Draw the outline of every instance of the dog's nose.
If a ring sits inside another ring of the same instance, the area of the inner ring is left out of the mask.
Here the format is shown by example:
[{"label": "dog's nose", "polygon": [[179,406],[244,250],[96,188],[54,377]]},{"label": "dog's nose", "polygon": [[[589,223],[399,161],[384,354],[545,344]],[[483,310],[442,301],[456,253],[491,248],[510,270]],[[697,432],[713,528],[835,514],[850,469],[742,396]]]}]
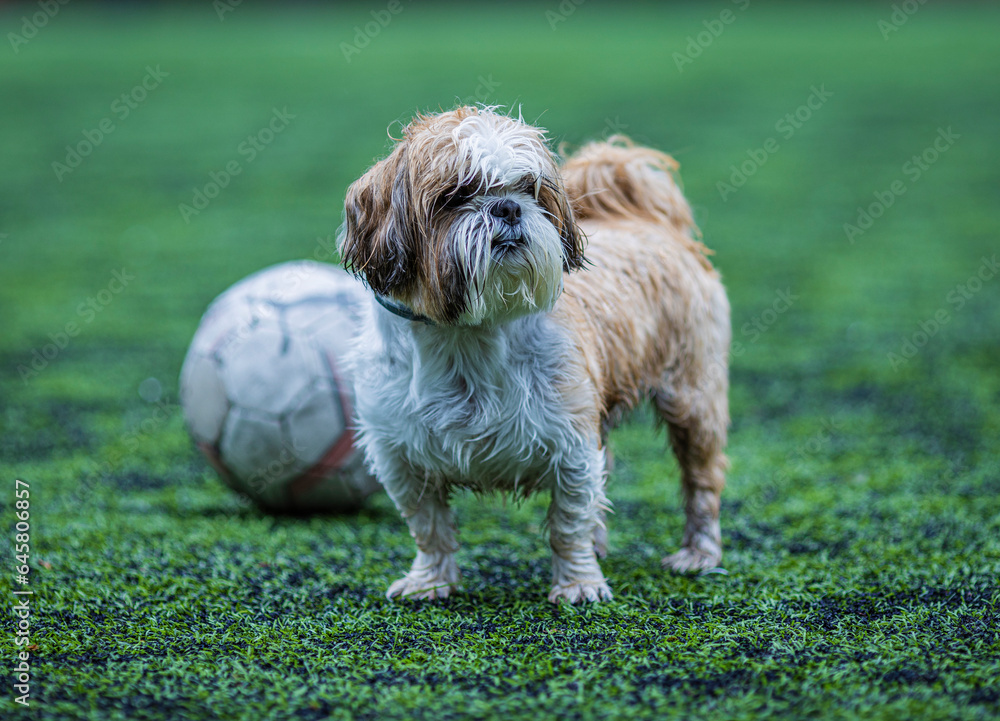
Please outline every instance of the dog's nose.
[{"label": "dog's nose", "polygon": [[503,219],[508,223],[512,225],[518,223],[521,217],[521,207],[517,202],[509,198],[505,198],[491,208],[490,213],[495,217]]}]

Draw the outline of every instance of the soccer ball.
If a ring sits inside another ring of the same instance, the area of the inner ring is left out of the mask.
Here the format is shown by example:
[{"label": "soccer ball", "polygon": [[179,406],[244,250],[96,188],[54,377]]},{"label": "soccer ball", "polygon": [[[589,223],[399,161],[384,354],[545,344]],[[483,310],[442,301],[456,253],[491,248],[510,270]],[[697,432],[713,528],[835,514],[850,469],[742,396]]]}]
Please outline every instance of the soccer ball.
[{"label": "soccer ball", "polygon": [[367,293],[359,281],[336,267],[309,261],[280,264],[254,274],[225,291],[208,307],[194,336],[180,374],[180,399],[186,423],[192,438],[224,481],[266,511],[291,513],[355,511],[380,486],[366,471],[362,452],[354,446],[352,429],[353,388],[342,358],[359,329],[361,308]]}]

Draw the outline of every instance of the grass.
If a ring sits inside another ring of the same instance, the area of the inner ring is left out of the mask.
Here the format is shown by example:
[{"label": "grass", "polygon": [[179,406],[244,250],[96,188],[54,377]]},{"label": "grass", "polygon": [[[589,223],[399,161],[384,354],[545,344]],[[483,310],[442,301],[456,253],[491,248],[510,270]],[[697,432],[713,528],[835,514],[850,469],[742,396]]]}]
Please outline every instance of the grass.
[{"label": "grass", "polygon": [[[400,718],[995,718],[1000,712],[1000,471],[999,280],[970,281],[998,251],[1000,55],[994,32],[1000,13],[984,4],[928,3],[884,40],[877,24],[893,14],[890,4],[704,4],[627,7],[586,3],[550,28],[552,4],[479,8],[408,4],[348,63],[341,48],[381,7],[257,9],[241,5],[220,21],[210,3],[137,9],[69,4],[0,65],[0,318],[0,509],[5,559],[13,556],[15,477],[31,483],[31,707],[17,706],[8,680],[2,699],[5,719]],[[272,262],[326,256],[347,184],[385,150],[387,124],[477,94],[486,102],[515,103],[570,145],[618,128],[679,158],[687,192],[731,294],[736,352],[732,372],[731,472],[722,510],[727,574],[687,579],[660,572],[658,559],[677,545],[682,527],[675,466],[641,412],[613,435],[611,554],[602,565],[617,596],[611,604],[555,609],[544,601],[549,572],[541,498],[519,506],[462,498],[458,504],[466,594],[422,607],[383,599],[384,587],[410,563],[412,542],[387,498],[378,496],[358,515],[294,520],[247,510],[217,480],[189,443],[175,402],[180,362],[206,302],[234,281]],[[177,208],[235,159],[242,170],[207,208],[185,222]],[[107,117],[115,127],[80,165],[58,180],[52,166]],[[690,63],[678,68],[674,55],[730,6],[736,18]],[[844,229],[897,180],[906,190],[851,244]],[[771,137],[780,145],[738,190],[724,197],[718,186]],[[295,118],[250,161],[239,145],[285,107]],[[125,118],[112,105],[151,72],[169,73]],[[960,136],[916,177],[904,167],[949,128]],[[789,137],[777,124],[808,101],[814,87],[830,94]],[[3,33],[20,32],[28,4],[0,14]],[[148,377],[162,384],[161,401],[145,402],[136,389]],[[114,294],[113,272],[135,277]],[[9,604],[14,561],[0,586]],[[4,633],[5,668],[16,649]]]}]

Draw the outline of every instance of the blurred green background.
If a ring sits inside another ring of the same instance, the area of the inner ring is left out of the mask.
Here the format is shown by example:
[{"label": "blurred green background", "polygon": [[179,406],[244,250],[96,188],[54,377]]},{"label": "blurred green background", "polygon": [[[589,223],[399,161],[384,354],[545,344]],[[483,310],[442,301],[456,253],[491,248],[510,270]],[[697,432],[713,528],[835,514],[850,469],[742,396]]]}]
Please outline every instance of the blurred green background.
[{"label": "blurred green background", "polygon": [[[995,267],[1000,227],[1000,9],[989,3],[571,3],[314,5],[33,3],[0,7],[0,345],[0,506],[6,529],[12,520],[14,477],[32,482],[36,666],[32,717],[157,718],[354,714],[368,718],[557,713],[570,717],[797,714],[835,717],[989,717],[998,713],[1000,517],[997,439],[1000,435],[1000,268]],[[617,600],[602,608],[550,610],[546,605],[547,553],[538,531],[542,500],[517,507],[460,502],[466,596],[426,610],[384,602],[381,591],[408,564],[411,540],[385,497],[358,516],[300,521],[270,518],[238,505],[190,446],[176,404],[176,375],[206,303],[232,283],[269,264],[296,258],[330,259],[346,187],[378,157],[411,114],[473,101],[514,107],[569,147],[618,131],[672,153],[733,305],[731,472],[722,513],[728,577],[689,579],[662,575],[657,559],[678,542],[682,525],[674,465],[642,413],[614,435],[612,551],[604,566]],[[228,166],[240,169],[202,211],[182,212]],[[280,133],[260,136],[277,112],[288,118]]]}]

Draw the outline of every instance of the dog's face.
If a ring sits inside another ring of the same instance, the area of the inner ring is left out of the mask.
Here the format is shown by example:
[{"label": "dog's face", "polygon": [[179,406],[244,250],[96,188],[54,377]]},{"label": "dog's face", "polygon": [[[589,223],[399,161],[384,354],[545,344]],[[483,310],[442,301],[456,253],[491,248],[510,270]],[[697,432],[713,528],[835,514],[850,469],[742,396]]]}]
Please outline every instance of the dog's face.
[{"label": "dog's face", "polygon": [[582,236],[577,229],[552,151],[547,148],[542,130],[484,108],[464,107],[437,115],[418,117],[407,126],[391,154],[375,165],[348,189],[341,252],[345,267],[364,278],[376,293],[395,298],[436,323],[458,325],[493,324],[552,307],[562,290],[562,271],[578,268],[583,262]]}]

